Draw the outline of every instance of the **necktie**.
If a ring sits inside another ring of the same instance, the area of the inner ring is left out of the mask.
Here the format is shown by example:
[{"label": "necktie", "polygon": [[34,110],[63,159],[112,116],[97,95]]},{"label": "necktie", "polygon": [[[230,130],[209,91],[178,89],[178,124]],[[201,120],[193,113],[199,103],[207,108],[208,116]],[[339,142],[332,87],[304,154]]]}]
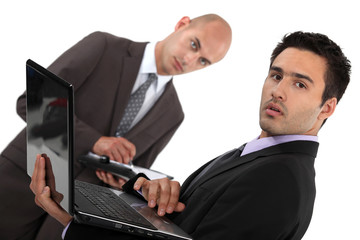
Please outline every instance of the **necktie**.
[{"label": "necktie", "polygon": [[123,118],[122,118],[118,127],[115,133],[115,136],[118,137],[124,136],[124,135],[129,129],[132,123],[139,111],[144,101],[146,93],[151,83],[157,80],[157,75],[153,73],[150,73],[147,80],[131,95],[127,106],[125,109]]}]

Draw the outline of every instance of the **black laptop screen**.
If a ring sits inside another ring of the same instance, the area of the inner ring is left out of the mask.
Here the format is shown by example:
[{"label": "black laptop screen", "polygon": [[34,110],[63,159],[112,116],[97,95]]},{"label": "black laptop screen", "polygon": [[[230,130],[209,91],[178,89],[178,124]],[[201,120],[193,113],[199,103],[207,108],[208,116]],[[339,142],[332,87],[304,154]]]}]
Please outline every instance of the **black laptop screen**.
[{"label": "black laptop screen", "polygon": [[61,203],[62,207],[68,211],[73,212],[70,208],[72,199],[68,199],[73,195],[69,193],[69,184],[72,184],[71,171],[73,151],[73,93],[72,86],[29,59],[26,65],[27,89],[27,161],[27,171],[30,176],[32,175],[37,154],[45,153],[50,157],[52,166],[56,181],[56,190],[64,195],[64,199]]}]

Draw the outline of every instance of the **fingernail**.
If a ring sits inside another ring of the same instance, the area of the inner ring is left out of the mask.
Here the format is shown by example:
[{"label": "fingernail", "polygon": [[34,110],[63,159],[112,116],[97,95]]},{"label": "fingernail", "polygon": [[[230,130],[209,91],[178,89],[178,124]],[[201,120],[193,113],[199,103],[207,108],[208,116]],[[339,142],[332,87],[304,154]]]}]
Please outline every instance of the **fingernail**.
[{"label": "fingernail", "polygon": [[49,189],[46,185],[46,188],[45,186],[42,192],[43,193],[45,193],[49,191]]},{"label": "fingernail", "polygon": [[150,202],[150,207],[154,207],[155,206],[155,202],[156,201],[152,200]]},{"label": "fingernail", "polygon": [[172,213],[173,212],[173,208],[172,207],[168,207],[166,212],[168,213]]},{"label": "fingernail", "polygon": [[160,209],[159,214],[161,216],[165,215],[165,210],[164,209]]}]

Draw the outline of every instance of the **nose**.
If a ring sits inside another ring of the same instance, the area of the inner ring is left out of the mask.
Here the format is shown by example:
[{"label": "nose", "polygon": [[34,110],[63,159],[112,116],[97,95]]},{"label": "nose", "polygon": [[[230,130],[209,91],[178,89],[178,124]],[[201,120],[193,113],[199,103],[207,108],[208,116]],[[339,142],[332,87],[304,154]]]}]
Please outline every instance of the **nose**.
[{"label": "nose", "polygon": [[287,97],[286,92],[288,90],[286,90],[288,83],[283,79],[277,83],[273,88],[272,91],[272,95],[274,99],[278,100],[283,102],[286,101]]},{"label": "nose", "polygon": [[184,56],[184,64],[188,66],[192,66],[192,65],[196,64],[197,60],[199,57],[199,53],[197,52],[191,52]]}]

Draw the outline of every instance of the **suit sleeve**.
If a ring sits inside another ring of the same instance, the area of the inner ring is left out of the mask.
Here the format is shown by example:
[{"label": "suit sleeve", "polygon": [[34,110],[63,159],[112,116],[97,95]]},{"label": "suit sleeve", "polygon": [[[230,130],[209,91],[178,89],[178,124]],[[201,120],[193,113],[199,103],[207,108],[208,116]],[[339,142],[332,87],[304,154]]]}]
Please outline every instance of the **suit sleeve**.
[{"label": "suit sleeve", "polygon": [[[82,86],[97,64],[99,60],[100,60],[106,46],[106,42],[105,35],[100,32],[94,32],[83,39],[75,45],[65,52],[48,67],[48,70],[74,85],[75,93]],[[93,128],[75,116],[74,122],[76,126],[75,130],[77,145],[76,151],[79,153],[85,153],[90,150],[95,143],[102,135]],[[26,122],[26,91],[17,99],[17,114]]]},{"label": "suit sleeve", "polygon": [[[50,71],[67,81],[73,84],[76,96],[76,93],[86,81],[87,78],[92,72],[100,60],[106,46],[106,36],[100,32],[94,32],[83,39],[75,45],[65,52],[48,67]],[[85,153],[91,149],[94,144],[102,135],[96,130],[75,116],[75,131],[77,146],[76,151],[80,153]]]},{"label": "suit sleeve", "polygon": [[293,231],[296,225],[297,212],[299,208],[298,203],[299,196],[297,184],[289,169],[285,166],[277,165],[279,166],[264,166],[252,171],[244,177],[239,178],[230,185],[213,204],[192,235],[196,239],[202,240],[217,239],[254,239],[258,240],[279,239],[290,239]]},{"label": "suit sleeve", "polygon": [[153,163],[158,155],[165,147],[171,139],[182,122],[183,120],[183,116],[182,119],[168,131],[155,142],[150,148],[140,155],[140,156],[136,157],[135,164],[140,166],[143,167],[150,168]]}]

